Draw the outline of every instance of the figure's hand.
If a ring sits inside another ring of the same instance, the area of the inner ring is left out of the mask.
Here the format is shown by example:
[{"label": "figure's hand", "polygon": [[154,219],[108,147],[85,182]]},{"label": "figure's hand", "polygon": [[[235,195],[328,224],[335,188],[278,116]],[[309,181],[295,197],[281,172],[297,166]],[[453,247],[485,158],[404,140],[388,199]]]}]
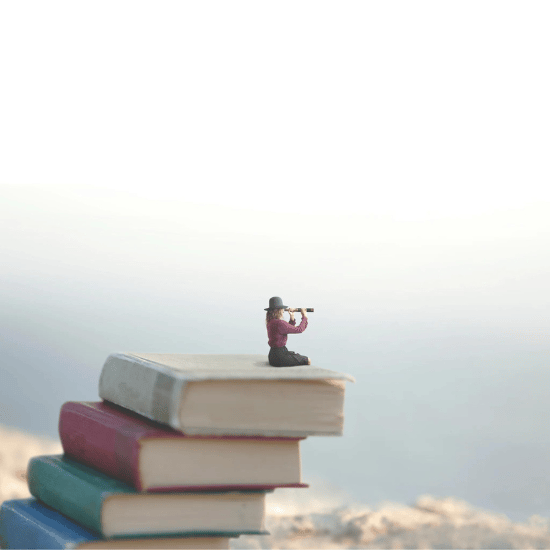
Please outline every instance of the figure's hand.
[{"label": "figure's hand", "polygon": [[307,318],[306,310],[305,308],[301,308],[300,311],[302,316]]},{"label": "figure's hand", "polygon": [[290,308],[290,307],[286,310],[290,313],[293,313],[297,310],[294,308]]}]

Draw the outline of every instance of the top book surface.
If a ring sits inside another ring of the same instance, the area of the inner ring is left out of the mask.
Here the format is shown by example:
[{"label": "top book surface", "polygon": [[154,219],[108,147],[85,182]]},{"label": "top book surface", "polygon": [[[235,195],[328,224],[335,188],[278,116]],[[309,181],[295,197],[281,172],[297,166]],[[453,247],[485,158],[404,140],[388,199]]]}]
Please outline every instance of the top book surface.
[{"label": "top book surface", "polygon": [[266,437],[305,437],[311,435],[341,435],[343,428],[343,406],[346,381],[354,381],[351,376],[330,370],[309,366],[278,368],[269,365],[264,355],[161,354],[154,353],[114,353],[107,358],[100,377],[99,392],[100,397],[190,435],[254,435]]}]

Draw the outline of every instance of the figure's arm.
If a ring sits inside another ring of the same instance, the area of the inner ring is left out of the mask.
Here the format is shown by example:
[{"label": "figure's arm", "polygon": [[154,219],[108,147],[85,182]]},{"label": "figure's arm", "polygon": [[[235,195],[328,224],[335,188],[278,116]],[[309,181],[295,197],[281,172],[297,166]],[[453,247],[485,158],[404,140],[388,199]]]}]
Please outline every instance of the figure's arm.
[{"label": "figure's arm", "polygon": [[293,325],[297,324],[296,323],[294,315],[294,312],[295,310],[291,308],[288,309],[290,316],[289,324]]},{"label": "figure's arm", "polygon": [[307,316],[302,314],[301,324],[298,326],[293,325],[283,320],[279,325],[279,330],[281,334],[286,334],[299,333],[303,332],[306,328],[308,323]]}]

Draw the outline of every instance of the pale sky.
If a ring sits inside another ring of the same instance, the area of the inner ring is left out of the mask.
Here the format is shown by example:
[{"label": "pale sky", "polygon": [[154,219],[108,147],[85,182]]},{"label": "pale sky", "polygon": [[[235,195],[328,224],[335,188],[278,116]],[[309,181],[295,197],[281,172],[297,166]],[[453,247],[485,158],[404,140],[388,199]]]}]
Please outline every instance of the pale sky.
[{"label": "pale sky", "polygon": [[[358,298],[394,313],[437,301],[481,316],[488,307],[494,323],[507,319],[540,326],[549,273],[550,135],[550,74],[547,70],[550,41],[547,24],[550,8],[546,2],[277,2],[59,2],[8,1],[0,4],[0,183],[3,187],[3,257],[10,260],[2,277],[49,277],[58,285],[60,265],[71,264],[66,290],[83,277],[96,282],[122,280],[138,272],[143,293],[152,291],[160,274],[165,274],[164,291],[179,289],[182,275],[195,293],[222,284],[223,292],[302,295]],[[508,304],[503,317],[497,311],[501,303]],[[106,266],[99,278],[97,265]]]},{"label": "pale sky", "polygon": [[[425,490],[455,495],[504,510],[545,513],[550,509],[549,490],[539,479],[549,479],[547,372],[550,294],[550,62],[549,3],[545,1],[217,1],[52,1],[2,0],[0,9],[0,346],[3,355],[0,422],[44,433],[54,433],[62,400],[97,400],[97,375],[106,356],[115,351],[203,353],[267,353],[264,309],[270,296],[279,295],[293,307],[315,307],[307,331],[291,340],[288,348],[312,357],[315,365],[350,372],[358,381],[347,390],[346,436],[335,441],[307,441],[304,468],[366,498],[411,499]],[[44,391],[45,381],[57,391]]]},{"label": "pale sky", "polygon": [[115,188],[148,199],[166,199],[280,212],[339,213],[356,212],[402,220],[434,219],[499,211],[549,200],[548,131],[550,121],[547,24],[550,8],[546,2],[259,2],[67,2],[5,1],[0,7],[0,184],[85,185]]}]

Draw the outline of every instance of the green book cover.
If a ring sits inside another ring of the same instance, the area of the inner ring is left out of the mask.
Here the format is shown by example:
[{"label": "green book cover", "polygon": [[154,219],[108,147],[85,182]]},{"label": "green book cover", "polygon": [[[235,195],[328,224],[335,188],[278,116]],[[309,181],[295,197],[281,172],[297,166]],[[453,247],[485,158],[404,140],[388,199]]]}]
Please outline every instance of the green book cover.
[{"label": "green book cover", "polygon": [[36,456],[30,460],[28,468],[28,483],[31,494],[41,501],[81,524],[98,532],[102,532],[102,521],[101,517],[103,501],[110,495],[124,493],[131,494],[137,492],[131,486],[67,458],[63,455]]},{"label": "green book cover", "polygon": [[[263,525],[264,491],[248,491],[232,492],[237,498],[245,493],[251,497],[253,522],[246,526],[235,525],[228,528],[184,526],[177,520],[172,527],[157,529],[153,520],[146,531],[142,525],[134,532],[107,532],[104,519],[102,516],[105,500],[112,496],[151,496],[152,500],[158,499],[160,495],[151,495],[136,490],[129,485],[82,464],[72,460],[63,455],[36,456],[30,460],[28,470],[28,483],[31,494],[39,500],[84,526],[107,537],[162,535],[170,536],[181,535],[211,535],[236,536],[240,534],[267,534]],[[227,499],[229,492],[209,493],[162,493],[168,496],[181,496],[183,500],[193,495],[209,500],[212,506]]]}]

